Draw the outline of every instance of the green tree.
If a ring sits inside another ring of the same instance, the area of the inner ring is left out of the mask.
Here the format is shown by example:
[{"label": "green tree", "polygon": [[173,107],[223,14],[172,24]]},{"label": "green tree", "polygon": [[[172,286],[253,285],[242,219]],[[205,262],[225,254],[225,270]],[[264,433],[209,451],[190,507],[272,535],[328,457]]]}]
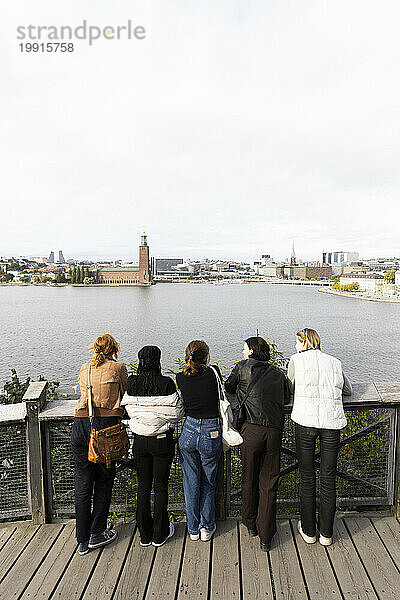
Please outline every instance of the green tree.
[{"label": "green tree", "polygon": [[392,269],[387,271],[384,273],[384,280],[386,283],[390,283],[390,284],[395,282],[395,271],[396,270]]},{"label": "green tree", "polygon": [[11,282],[14,278],[14,275],[11,273],[0,273],[0,282],[5,283]]},{"label": "green tree", "polygon": [[65,283],[66,281],[65,274],[63,272],[59,272],[58,274],[57,272],[56,281],[58,283]]},{"label": "green tree", "polygon": [[79,266],[77,266],[76,271],[76,278],[75,283],[80,284],[82,282],[81,275],[81,271]]},{"label": "green tree", "polygon": [[71,268],[70,271],[70,276],[71,284],[74,284],[75,282],[75,268]]}]

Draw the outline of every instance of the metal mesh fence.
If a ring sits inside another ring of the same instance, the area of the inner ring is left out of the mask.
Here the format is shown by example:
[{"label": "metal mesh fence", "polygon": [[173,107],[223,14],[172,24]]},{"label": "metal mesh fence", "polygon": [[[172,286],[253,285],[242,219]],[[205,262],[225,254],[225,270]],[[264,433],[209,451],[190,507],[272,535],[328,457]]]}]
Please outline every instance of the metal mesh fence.
[{"label": "metal mesh fence", "polygon": [[25,422],[20,423],[6,424],[0,426],[0,518],[11,518],[21,516],[26,516],[30,514],[27,481],[27,458],[26,435]]},{"label": "metal mesh fence", "polygon": [[[348,426],[342,431],[341,448],[339,453],[337,487],[338,497],[338,506],[389,503],[388,493],[389,481],[389,461],[391,449],[390,425],[392,412],[388,409],[347,411]],[[72,456],[69,442],[71,422],[52,422],[48,424],[51,464],[52,512],[57,515],[73,513],[73,467]],[[298,507],[299,473],[296,460],[294,426],[288,414],[285,419],[281,467],[282,474],[278,490],[278,503],[281,509]],[[130,467],[118,471],[113,490],[112,503],[112,510],[116,512],[134,512],[135,508],[137,485],[136,474]],[[241,465],[240,448],[234,448],[226,455],[230,463],[225,467],[227,492],[230,499],[228,508],[233,511],[240,509]],[[171,469],[169,489],[169,509],[173,511],[184,511],[184,500],[181,469],[177,450]],[[181,430],[180,425],[176,432],[176,440]],[[319,472],[317,468],[317,490],[319,482]],[[317,442],[317,459],[319,450]]]}]

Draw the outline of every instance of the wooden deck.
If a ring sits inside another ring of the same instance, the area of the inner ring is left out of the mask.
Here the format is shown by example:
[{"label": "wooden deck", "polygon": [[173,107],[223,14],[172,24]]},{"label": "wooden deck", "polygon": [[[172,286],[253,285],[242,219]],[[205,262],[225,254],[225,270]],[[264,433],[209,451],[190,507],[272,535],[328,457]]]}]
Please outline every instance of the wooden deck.
[{"label": "wooden deck", "polygon": [[322,600],[327,599],[398,600],[400,596],[400,524],[395,518],[378,516],[372,518],[360,517],[337,518],[334,545],[326,549],[318,544],[306,545],[297,532],[296,521],[281,520],[270,553],[261,553],[257,539],[249,537],[245,528],[235,520],[220,522],[213,543],[192,542],[187,536],[184,523],[177,524],[175,536],[160,549],[139,547],[139,538],[134,524],[117,525],[119,539],[108,547],[93,551],[82,557],[77,554],[73,523],[36,526],[25,524],[0,526],[0,598],[6,600],[30,599],[139,600],[205,600],[209,599]]}]

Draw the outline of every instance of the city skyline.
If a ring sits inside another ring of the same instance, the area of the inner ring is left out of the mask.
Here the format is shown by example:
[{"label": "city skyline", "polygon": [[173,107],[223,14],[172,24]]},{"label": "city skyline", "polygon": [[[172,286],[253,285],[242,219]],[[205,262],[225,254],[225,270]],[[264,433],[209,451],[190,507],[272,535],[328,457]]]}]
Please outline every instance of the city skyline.
[{"label": "city skyline", "polygon": [[68,56],[20,53],[16,37],[17,27],[30,23],[46,25],[60,21],[60,6],[45,0],[18,0],[3,7],[3,35],[0,48],[7,58],[1,68],[3,82],[0,108],[6,117],[0,147],[3,162],[1,255],[47,255],[50,248],[63,248],[67,257],[129,259],[136,249],[132,233],[147,227],[158,256],[166,256],[172,246],[176,255],[197,259],[207,256],[251,260],[266,251],[279,260],[289,257],[293,238],[298,256],[314,261],[325,247],[359,252],[362,257],[399,255],[400,136],[398,127],[400,90],[397,74],[400,57],[397,29],[400,7],[392,0],[382,3],[378,12],[372,0],[325,4],[310,0],[301,4],[242,0],[192,3],[139,0],[134,5],[126,0],[110,3],[62,3],[64,24],[125,22],[129,16],[146,27],[146,39],[136,42],[99,40],[93,47],[76,42],[76,50]]}]

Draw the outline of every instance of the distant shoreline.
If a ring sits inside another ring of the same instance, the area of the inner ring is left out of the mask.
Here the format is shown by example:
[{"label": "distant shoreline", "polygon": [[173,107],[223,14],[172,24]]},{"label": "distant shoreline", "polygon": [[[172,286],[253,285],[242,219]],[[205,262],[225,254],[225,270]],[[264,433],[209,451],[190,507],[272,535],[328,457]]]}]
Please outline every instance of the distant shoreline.
[{"label": "distant shoreline", "polygon": [[400,303],[400,299],[380,298],[375,298],[368,296],[362,295],[362,292],[345,292],[328,289],[320,288],[318,291],[323,293],[335,295],[343,297],[359,299],[372,302],[398,303]]}]

